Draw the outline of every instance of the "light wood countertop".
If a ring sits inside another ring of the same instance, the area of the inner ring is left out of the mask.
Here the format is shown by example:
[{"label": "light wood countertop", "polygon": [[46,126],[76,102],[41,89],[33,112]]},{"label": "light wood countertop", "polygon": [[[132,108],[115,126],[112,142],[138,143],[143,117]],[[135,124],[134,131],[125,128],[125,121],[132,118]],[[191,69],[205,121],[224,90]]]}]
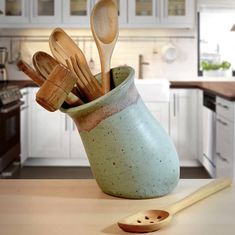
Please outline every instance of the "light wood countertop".
[{"label": "light wood countertop", "polygon": [[[0,180],[0,235],[75,235],[124,234],[128,234],[120,229],[115,223],[121,218],[141,210],[159,208],[174,202],[199,188],[211,180],[180,180],[178,186],[172,193],[160,198],[141,200],[131,200],[112,197],[101,192],[94,180]],[[233,184],[233,187],[228,188],[184,210],[175,216],[171,224],[165,228],[150,234],[179,235],[189,234],[192,235],[230,235],[234,234],[235,228],[235,188]]]}]

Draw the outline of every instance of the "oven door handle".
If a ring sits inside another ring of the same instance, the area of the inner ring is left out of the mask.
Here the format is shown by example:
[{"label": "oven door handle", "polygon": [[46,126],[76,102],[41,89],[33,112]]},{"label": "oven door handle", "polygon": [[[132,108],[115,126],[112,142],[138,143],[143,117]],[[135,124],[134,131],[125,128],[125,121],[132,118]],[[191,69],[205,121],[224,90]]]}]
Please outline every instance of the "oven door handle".
[{"label": "oven door handle", "polygon": [[11,106],[6,108],[2,108],[0,109],[0,113],[5,114],[10,112],[18,108],[24,104],[24,102],[23,101],[19,101],[19,102]]}]

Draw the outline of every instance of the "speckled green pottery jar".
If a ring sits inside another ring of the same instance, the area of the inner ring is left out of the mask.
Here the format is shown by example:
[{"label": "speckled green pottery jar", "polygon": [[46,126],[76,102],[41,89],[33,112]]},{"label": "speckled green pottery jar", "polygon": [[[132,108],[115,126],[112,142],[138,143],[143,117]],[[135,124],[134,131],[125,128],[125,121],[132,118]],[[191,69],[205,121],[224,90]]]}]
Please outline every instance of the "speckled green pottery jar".
[{"label": "speckled green pottery jar", "polygon": [[[81,137],[95,178],[102,191],[108,194],[119,197],[140,199],[149,198],[165,195],[173,190],[177,184],[179,179],[179,160],[174,146],[171,140],[162,127],[149,111],[145,105],[136,89],[134,82],[134,70],[130,67],[119,67],[111,69],[112,78],[114,89],[105,95],[91,102],[78,107],[67,109],[61,109],[61,111],[68,114],[75,122]],[[98,80],[101,75],[97,75]]]}]

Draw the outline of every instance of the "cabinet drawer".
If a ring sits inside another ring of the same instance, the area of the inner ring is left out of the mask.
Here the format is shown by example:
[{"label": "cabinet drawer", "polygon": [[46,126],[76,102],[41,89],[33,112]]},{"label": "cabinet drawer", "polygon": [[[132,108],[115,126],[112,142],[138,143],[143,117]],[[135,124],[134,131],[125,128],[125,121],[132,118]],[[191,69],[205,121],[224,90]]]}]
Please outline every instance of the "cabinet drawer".
[{"label": "cabinet drawer", "polygon": [[217,114],[216,123],[216,152],[219,158],[220,157],[226,159],[227,161],[231,161],[233,158],[234,150],[233,145],[234,147],[234,123],[229,121],[218,115]]},{"label": "cabinet drawer", "polygon": [[218,156],[217,155],[216,162],[216,176],[217,178],[222,177],[229,177],[233,178],[233,166],[232,162],[227,161],[222,158]]},{"label": "cabinet drawer", "polygon": [[222,116],[231,121],[234,121],[234,107],[233,102],[231,102],[227,100],[223,99],[219,97],[216,97],[216,113]]}]

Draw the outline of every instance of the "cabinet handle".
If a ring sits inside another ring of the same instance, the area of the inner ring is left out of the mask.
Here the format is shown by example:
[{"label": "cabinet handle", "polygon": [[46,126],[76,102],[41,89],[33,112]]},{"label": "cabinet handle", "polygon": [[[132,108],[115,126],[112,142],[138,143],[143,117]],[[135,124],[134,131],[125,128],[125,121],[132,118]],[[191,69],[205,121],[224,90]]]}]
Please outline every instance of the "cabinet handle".
[{"label": "cabinet handle", "polygon": [[225,122],[220,119],[217,119],[218,122],[225,126],[229,125],[228,124],[228,123]]},{"label": "cabinet handle", "polygon": [[176,94],[173,94],[173,115],[175,118],[176,114]]},{"label": "cabinet handle", "polygon": [[230,162],[220,154],[222,153],[217,152],[216,154],[220,160],[221,159],[223,162],[228,162],[226,163]]},{"label": "cabinet handle", "polygon": [[217,105],[225,109],[229,109],[229,106],[221,104],[222,103],[216,103]]},{"label": "cabinet handle", "polygon": [[29,94],[29,92],[24,92],[23,91],[22,96],[25,96]]},{"label": "cabinet handle", "polygon": [[222,105],[223,108],[228,109],[230,108],[226,105]]},{"label": "cabinet handle", "polygon": [[24,106],[23,108],[22,106],[20,110],[22,111],[29,108],[29,106]]},{"label": "cabinet handle", "polygon": [[0,15],[3,15],[3,11],[1,9],[0,11]]},{"label": "cabinet handle", "polygon": [[65,131],[69,130],[68,129],[68,125],[67,118],[65,115]]}]

